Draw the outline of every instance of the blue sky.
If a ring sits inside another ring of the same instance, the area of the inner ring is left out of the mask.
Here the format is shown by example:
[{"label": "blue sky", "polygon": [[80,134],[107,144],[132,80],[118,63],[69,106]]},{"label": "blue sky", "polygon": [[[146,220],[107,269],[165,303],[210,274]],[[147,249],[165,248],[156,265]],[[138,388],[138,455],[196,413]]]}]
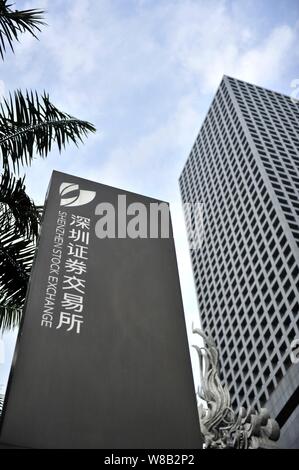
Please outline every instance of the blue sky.
[{"label": "blue sky", "polygon": [[16,88],[46,90],[55,104],[70,114],[94,122],[99,132],[89,138],[84,146],[77,148],[71,145],[61,156],[54,150],[47,160],[36,159],[30,168],[26,169],[28,191],[38,205],[43,203],[51,172],[55,169],[171,202],[175,238],[188,331],[192,321],[199,321],[178,186],[178,178],[223,73],[288,94],[292,92],[291,81],[299,76],[299,2],[295,0],[234,1],[214,0],[34,0],[27,1],[16,0],[16,9],[40,7],[47,9],[47,25],[37,41],[26,35],[15,48],[15,54],[9,53],[1,65],[0,92],[5,93]]}]

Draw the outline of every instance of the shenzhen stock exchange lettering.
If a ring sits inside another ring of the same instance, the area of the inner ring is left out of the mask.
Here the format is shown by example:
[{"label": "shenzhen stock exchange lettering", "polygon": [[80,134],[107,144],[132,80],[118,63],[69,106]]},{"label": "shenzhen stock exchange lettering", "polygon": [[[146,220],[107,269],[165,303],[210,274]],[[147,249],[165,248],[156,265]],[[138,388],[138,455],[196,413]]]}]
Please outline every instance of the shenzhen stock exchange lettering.
[{"label": "shenzhen stock exchange lettering", "polygon": [[[84,300],[86,285],[86,277],[90,228],[90,219],[82,216],[71,214],[71,220],[67,234],[67,254],[64,266],[64,273],[62,283],[62,298],[59,307],[59,319],[57,323],[56,329],[64,329],[67,333],[72,331],[79,334],[81,330],[81,326],[84,322]],[[55,304],[61,265],[67,218],[67,213],[59,211],[54,239],[54,244],[53,248],[43,313],[42,318],[41,325],[52,328],[55,318],[54,319]]]}]

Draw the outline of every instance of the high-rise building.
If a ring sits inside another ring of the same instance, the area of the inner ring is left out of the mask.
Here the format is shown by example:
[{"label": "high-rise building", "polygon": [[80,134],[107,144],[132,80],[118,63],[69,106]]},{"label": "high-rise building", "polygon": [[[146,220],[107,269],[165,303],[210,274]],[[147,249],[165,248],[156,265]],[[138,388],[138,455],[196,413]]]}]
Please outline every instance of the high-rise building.
[{"label": "high-rise building", "polygon": [[[299,103],[293,102],[289,97],[224,75],[179,179],[183,203],[202,203],[202,214],[194,212],[187,222],[191,256],[202,328],[214,338],[220,354],[221,377],[229,386],[234,407],[245,406],[266,407],[282,426],[281,447],[299,447],[299,364],[293,364],[290,353],[293,340],[299,337]],[[203,235],[201,242],[192,240],[198,217],[202,217]]]}]

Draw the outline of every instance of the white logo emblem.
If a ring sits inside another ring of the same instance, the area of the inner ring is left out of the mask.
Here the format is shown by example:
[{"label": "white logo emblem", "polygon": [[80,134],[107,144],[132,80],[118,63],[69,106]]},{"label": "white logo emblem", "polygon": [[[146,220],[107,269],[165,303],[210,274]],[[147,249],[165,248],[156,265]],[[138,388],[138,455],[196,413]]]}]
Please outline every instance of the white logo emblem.
[{"label": "white logo emblem", "polygon": [[[94,191],[80,190],[78,184],[68,183],[65,182],[60,185],[60,191],[61,200],[60,204],[63,206],[71,207],[84,205],[90,202],[95,198],[96,194]],[[69,193],[75,193],[71,195]]]}]

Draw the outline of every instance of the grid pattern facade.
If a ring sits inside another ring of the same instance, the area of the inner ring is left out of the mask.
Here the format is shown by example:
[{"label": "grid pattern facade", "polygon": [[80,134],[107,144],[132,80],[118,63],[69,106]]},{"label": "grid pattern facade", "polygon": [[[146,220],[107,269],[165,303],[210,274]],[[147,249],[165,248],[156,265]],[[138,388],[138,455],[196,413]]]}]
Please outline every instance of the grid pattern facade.
[{"label": "grid pattern facade", "polygon": [[[183,203],[201,203],[203,207],[202,220],[204,234],[201,245],[190,250],[202,327],[214,338],[220,354],[221,374],[230,389],[233,406],[263,406],[293,365],[290,359],[290,342],[299,335],[299,113],[299,104],[294,104],[289,97],[225,76],[219,87],[183,170],[179,182]],[[197,215],[193,214],[186,227],[190,240]]]}]

